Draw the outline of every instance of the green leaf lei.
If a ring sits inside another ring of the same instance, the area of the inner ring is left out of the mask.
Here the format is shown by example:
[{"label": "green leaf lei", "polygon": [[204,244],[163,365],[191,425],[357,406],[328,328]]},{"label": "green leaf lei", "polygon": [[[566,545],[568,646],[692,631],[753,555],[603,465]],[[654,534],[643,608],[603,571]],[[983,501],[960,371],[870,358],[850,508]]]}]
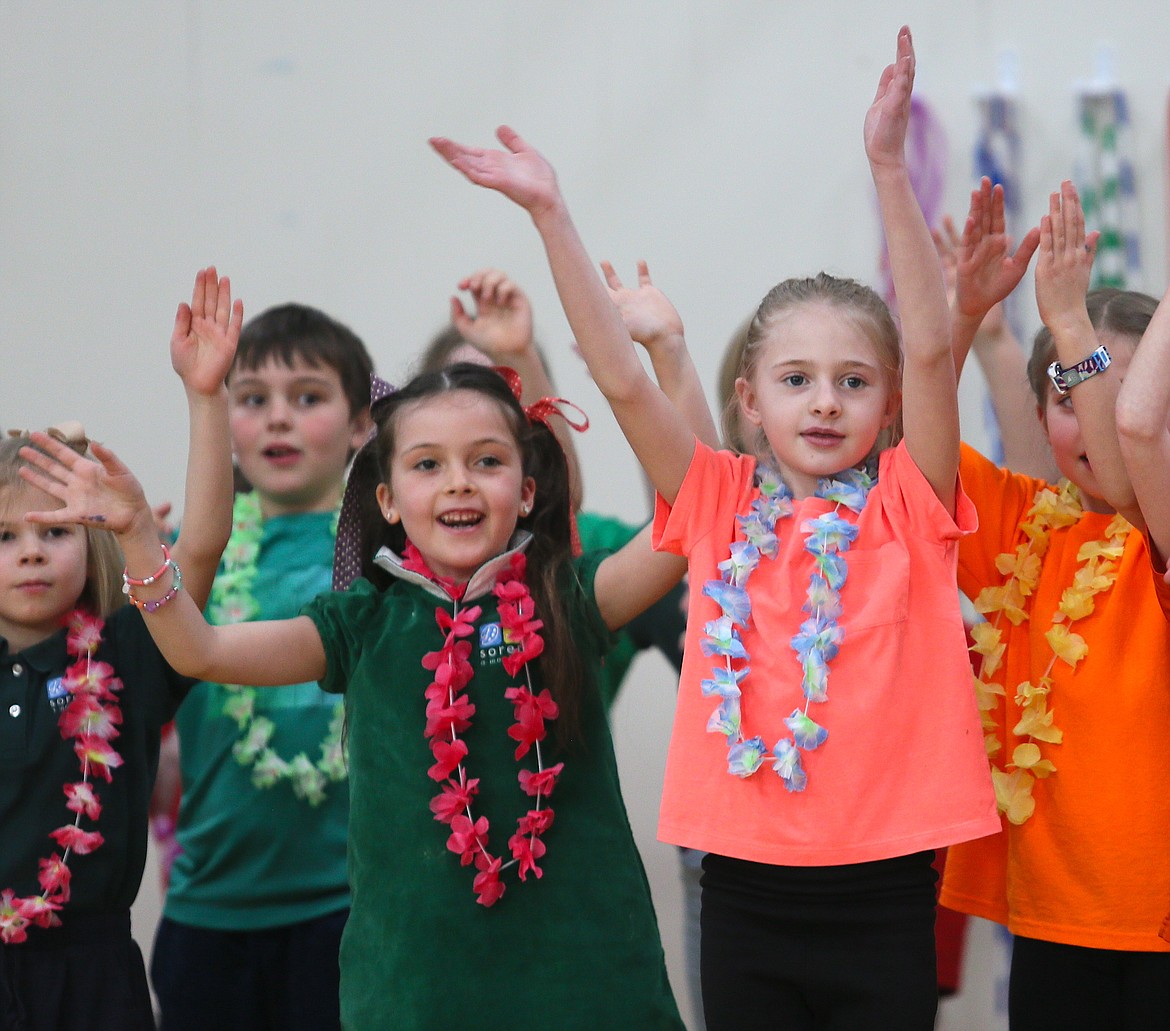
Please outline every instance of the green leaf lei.
[{"label": "green leaf lei", "polygon": [[[272,721],[255,713],[255,688],[235,684],[223,684],[228,696],[221,713],[235,721],[242,734],[231,750],[238,763],[252,767],[252,784],[259,789],[271,788],[282,780],[288,780],[295,795],[315,807],[325,800],[327,784],[346,780],[347,762],[342,739],[345,706],[340,701],[335,705],[328,731],[320,746],[321,758],[314,762],[303,751],[287,761],[280,757],[270,743],[275,727]],[[262,535],[262,518],[258,495],[253,492],[238,494],[234,502],[232,533],[224,553],[221,570],[215,579],[208,604],[208,616],[215,625],[226,625],[247,621],[259,615],[259,606],[252,594]],[[330,531],[336,536],[337,516],[335,512]]]}]

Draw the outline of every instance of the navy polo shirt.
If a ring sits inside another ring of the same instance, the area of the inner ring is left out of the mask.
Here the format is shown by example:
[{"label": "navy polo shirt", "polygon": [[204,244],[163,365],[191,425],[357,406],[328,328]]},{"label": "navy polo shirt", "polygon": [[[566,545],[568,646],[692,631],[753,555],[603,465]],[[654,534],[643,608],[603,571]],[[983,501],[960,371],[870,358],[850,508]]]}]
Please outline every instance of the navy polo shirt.
[{"label": "navy polo shirt", "polygon": [[[107,784],[102,777],[90,778],[103,809],[96,823],[82,815],[82,830],[98,830],[106,841],[90,855],[70,855],[71,899],[60,915],[67,921],[69,912],[104,913],[128,909],[138,892],[145,861],[148,836],[148,807],[157,770],[161,727],[170,720],[192,682],[167,666],[137,610],[127,605],[108,617],[96,658],[112,665],[123,686],[116,699],[122,713],[120,735],[111,742],[124,764],[112,770],[112,782]],[[11,887],[19,897],[40,893],[38,860],[61,852],[49,832],[74,821],[76,814],[67,809],[63,785],[83,779],[71,738],[62,738],[57,719],[70,700],[60,681],[65,670],[75,660],[66,654],[64,629],[21,652],[10,654],[7,642],[0,637],[0,890]]]}]

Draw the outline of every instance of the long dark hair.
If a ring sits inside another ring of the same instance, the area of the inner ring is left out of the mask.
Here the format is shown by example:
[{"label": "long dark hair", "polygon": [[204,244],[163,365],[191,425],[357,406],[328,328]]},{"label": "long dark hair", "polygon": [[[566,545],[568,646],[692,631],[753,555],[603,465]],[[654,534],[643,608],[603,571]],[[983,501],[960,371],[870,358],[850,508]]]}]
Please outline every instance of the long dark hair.
[{"label": "long dark hair", "polygon": [[[527,550],[527,579],[538,617],[543,621],[544,652],[536,661],[561,711],[556,724],[558,741],[568,745],[577,735],[585,671],[573,639],[564,597],[566,579],[571,573],[571,509],[568,469],[563,450],[547,424],[529,420],[505,379],[492,368],[471,363],[458,363],[413,377],[405,386],[372,405],[375,434],[372,444],[359,451],[350,474],[364,485],[388,480],[395,447],[398,415],[407,405],[458,390],[477,392],[493,401],[504,415],[521,453],[523,474],[534,478],[536,489],[531,512],[518,520],[518,528],[527,529],[534,537]],[[379,548],[385,545],[401,555],[407,539],[402,523],[388,523],[381,513],[373,489],[362,489],[360,514],[362,575],[379,589],[386,589],[394,578],[372,562]]]}]

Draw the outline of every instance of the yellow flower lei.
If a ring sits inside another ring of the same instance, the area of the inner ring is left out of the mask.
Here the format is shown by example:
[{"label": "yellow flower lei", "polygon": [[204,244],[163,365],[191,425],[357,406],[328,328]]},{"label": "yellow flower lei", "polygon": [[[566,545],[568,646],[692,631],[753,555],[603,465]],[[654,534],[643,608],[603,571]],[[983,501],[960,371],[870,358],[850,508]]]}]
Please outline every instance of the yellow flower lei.
[{"label": "yellow flower lei", "polygon": [[[1056,768],[1040,747],[1061,745],[1063,733],[1055,724],[1047,702],[1052,685],[1052,670],[1058,658],[1073,669],[1089,650],[1083,638],[1070,629],[1072,623],[1094,612],[1094,596],[1109,590],[1117,579],[1117,564],[1132,526],[1117,514],[1105,529],[1106,542],[1093,541],[1083,544],[1077,554],[1078,567],[1071,585],[1064,590],[1046,637],[1054,655],[1035,684],[1026,680],[1017,686],[1014,699],[1021,708],[1021,717],[1010,733],[1027,740],[1017,745],[1003,768],[991,768],[998,808],[1012,824],[1021,825],[1032,816],[1036,805],[1031,791],[1037,778],[1044,779],[1056,772]],[[1055,488],[1046,487],[1039,490],[1021,528],[1028,539],[1014,550],[997,556],[996,567],[1007,578],[1001,586],[984,588],[974,601],[975,608],[989,619],[972,627],[973,652],[983,657],[979,673],[974,682],[989,759],[1003,751],[995,715],[1001,697],[1007,697],[1004,686],[991,680],[1000,668],[1004,651],[1000,623],[1003,616],[1017,626],[1029,618],[1026,606],[1039,581],[1042,559],[1048,548],[1050,531],[1076,524],[1084,510],[1079,490],[1066,479]]]}]

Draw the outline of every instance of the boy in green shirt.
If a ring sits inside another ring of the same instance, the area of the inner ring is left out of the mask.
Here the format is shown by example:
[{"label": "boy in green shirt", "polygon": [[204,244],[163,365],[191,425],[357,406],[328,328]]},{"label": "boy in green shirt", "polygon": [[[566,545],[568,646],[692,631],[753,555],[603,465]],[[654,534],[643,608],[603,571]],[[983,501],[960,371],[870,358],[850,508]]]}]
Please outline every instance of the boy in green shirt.
[{"label": "boy in green shirt", "polygon": [[[282,1031],[338,1027],[338,947],[350,904],[345,865],[349,790],[341,747],[341,711],[337,701],[312,682],[256,692],[239,686],[204,683],[195,686],[177,715],[182,791],[177,834],[178,848],[152,960],[151,975],[166,1031],[215,1027],[224,1031]],[[369,433],[370,358],[359,337],[327,315],[303,305],[289,304],[268,310],[244,326],[228,385],[231,437],[239,475],[251,488],[236,497],[232,532],[206,611],[215,624],[290,617],[330,585],[337,515],[348,459]]]}]

